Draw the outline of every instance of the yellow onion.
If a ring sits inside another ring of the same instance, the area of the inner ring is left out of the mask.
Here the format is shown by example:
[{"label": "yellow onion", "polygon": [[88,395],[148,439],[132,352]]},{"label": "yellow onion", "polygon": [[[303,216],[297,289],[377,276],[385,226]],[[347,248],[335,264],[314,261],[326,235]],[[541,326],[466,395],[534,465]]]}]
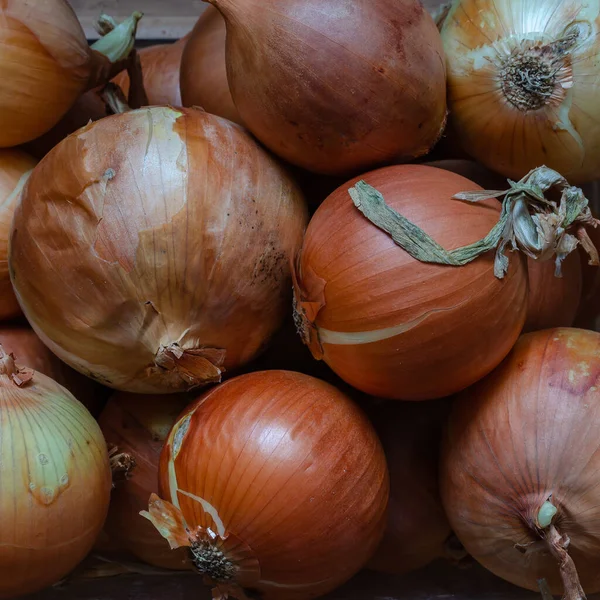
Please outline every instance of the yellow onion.
[{"label": "yellow onion", "polygon": [[83,30],[73,10],[66,0],[5,0],[0,7],[0,126],[0,147],[14,146],[33,140],[46,132],[58,122],[84,92],[109,80],[120,69],[116,65],[129,54],[133,45],[137,23],[142,15],[137,13],[91,47],[87,43]]},{"label": "yellow onion", "polygon": [[73,367],[111,387],[143,393],[164,393],[182,391],[221,379],[221,374],[250,360],[278,328],[289,305],[291,292],[290,261],[299,249],[306,222],[306,209],[300,192],[285,170],[239,126],[199,110],[152,107],[107,117],[71,135],[48,154],[30,176],[15,216],[11,244],[11,277],[21,305],[32,326],[51,350]]},{"label": "yellow onion", "polygon": [[17,149],[0,149],[0,320],[6,320],[18,316],[21,312],[10,281],[8,259],[8,247],[13,215],[22,190],[37,161],[24,152]]},{"label": "yellow onion", "polygon": [[81,403],[69,392],[53,380],[37,372],[16,365],[13,357],[0,350],[0,598],[8,598],[33,592],[55,583],[70,572],[88,553],[103,525],[108,509],[111,486],[111,476],[106,445],[97,423]]},{"label": "yellow onion", "polygon": [[449,107],[454,130],[464,149],[483,164],[507,177],[518,180],[533,168],[545,165],[558,171],[572,183],[581,183],[600,177],[600,108],[597,101],[597,81],[600,76],[599,0],[455,0],[444,22],[441,32],[447,59]]}]

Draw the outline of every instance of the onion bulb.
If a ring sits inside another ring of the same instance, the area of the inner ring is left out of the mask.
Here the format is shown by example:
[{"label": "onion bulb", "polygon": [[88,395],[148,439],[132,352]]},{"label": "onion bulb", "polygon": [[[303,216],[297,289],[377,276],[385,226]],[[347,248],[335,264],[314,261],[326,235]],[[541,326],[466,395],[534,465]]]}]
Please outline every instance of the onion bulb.
[{"label": "onion bulb", "polygon": [[66,0],[5,0],[0,8],[0,137],[0,147],[15,146],[37,138],[53,127],[65,114],[85,91],[104,83],[119,69],[118,62],[127,57],[133,46],[137,23],[142,15],[137,13],[89,48],[82,28],[73,10]]},{"label": "onion bulb", "polygon": [[13,215],[22,190],[37,161],[24,152],[17,149],[0,149],[0,320],[5,320],[13,318],[21,314],[19,306],[10,280],[8,260],[8,247]]},{"label": "onion bulb", "polygon": [[384,453],[373,427],[359,409],[338,389],[310,376],[284,371],[270,371],[249,374],[234,378],[206,393],[184,411],[170,433],[161,455],[159,475],[162,500],[153,495],[147,516],[175,548],[186,547],[195,566],[214,587],[214,597],[247,598],[243,593],[266,600],[307,599],[322,595],[348,579],[366,563],[382,536],[389,485]]},{"label": "onion bulb", "polygon": [[0,491],[0,598],[9,598],[34,592],[55,583],[71,571],[88,553],[101,529],[108,510],[111,486],[111,476],[106,446],[98,425],[83,405],[63,387],[43,374],[16,365],[13,356],[0,350]]},{"label": "onion bulb", "polygon": [[138,514],[147,507],[150,495],[158,491],[158,467],[160,454],[166,437],[186,403],[186,395],[158,396],[117,393],[109,401],[99,419],[99,423],[108,445],[119,455],[125,454],[133,466],[131,472],[121,477],[117,472],[105,529],[111,540],[143,561],[162,568],[181,569],[190,568],[184,550],[171,551],[168,543],[147,520]]},{"label": "onion bulb", "polygon": [[558,171],[572,183],[582,183],[600,177],[600,109],[597,102],[596,82],[600,76],[600,43],[598,15],[600,7],[598,0],[549,0],[529,1],[499,0],[455,0],[441,30],[447,60],[449,107],[454,130],[464,149],[483,164],[507,177],[518,180],[533,168],[545,165]]},{"label": "onion bulb", "polygon": [[600,392],[597,386],[599,371],[600,333],[565,328],[527,334],[521,338],[507,359],[489,376],[468,390],[454,405],[442,454],[441,487],[444,506],[454,531],[470,554],[493,573],[517,585],[536,591],[539,579],[546,579],[553,594],[559,594],[564,590],[566,599],[584,598],[578,591],[576,570],[586,593],[600,591],[600,492],[597,484],[600,465]]},{"label": "onion bulb", "polygon": [[373,409],[370,415],[384,447],[390,474],[390,497],[388,508],[387,526],[381,543],[368,565],[373,570],[399,574],[423,567],[446,553],[445,544],[451,533],[449,524],[442,507],[438,486],[438,463],[442,430],[449,408],[448,400],[427,403],[388,403]]},{"label": "onion bulb", "polygon": [[[316,211],[308,227],[296,270],[296,316],[302,336],[316,358],[324,360],[342,379],[362,391],[380,397],[410,400],[430,399],[449,395],[471,385],[498,365],[518,338],[525,318],[527,295],[526,267],[517,254],[511,262],[507,276],[501,280],[494,276],[494,260],[487,254],[462,267],[422,263],[411,256],[357,210],[350,199],[349,190],[358,180],[352,180],[332,193]],[[422,227],[444,248],[456,248],[483,238],[498,221],[500,205],[492,200],[474,204],[451,200],[455,193],[479,188],[470,180],[444,170],[417,164],[383,168],[366,174],[361,178],[382,193],[388,204],[417,226]]]},{"label": "onion bulb", "polygon": [[225,56],[226,25],[223,18],[217,9],[209,5],[204,11],[192,31],[183,51],[181,62],[180,80],[181,96],[184,106],[200,106],[209,113],[214,114],[243,125],[242,120],[231,96],[228,83]]},{"label": "onion bulb", "polygon": [[300,247],[306,221],[306,208],[298,188],[280,165],[238,126],[199,110],[152,107],[107,117],[71,135],[49,153],[30,176],[15,216],[11,244],[11,277],[22,308],[36,332],[55,354],[78,370],[113,388],[141,393],[173,393],[220,380],[222,372],[248,362],[278,328],[288,306],[291,284],[289,263]]},{"label": "onion bulb", "polygon": [[313,172],[346,175],[386,161],[408,159],[427,153],[441,135],[446,117],[445,89],[446,85],[442,45],[436,25],[419,0],[362,0],[341,4],[336,0],[265,0],[209,0],[224,16],[227,28],[226,53],[228,83],[236,107],[247,128],[271,150],[289,162]]}]

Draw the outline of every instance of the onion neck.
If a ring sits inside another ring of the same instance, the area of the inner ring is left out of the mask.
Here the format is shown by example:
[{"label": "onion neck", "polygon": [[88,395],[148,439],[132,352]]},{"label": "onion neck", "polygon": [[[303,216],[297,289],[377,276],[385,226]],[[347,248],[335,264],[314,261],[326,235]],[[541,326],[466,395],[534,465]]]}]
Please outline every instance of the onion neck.
[{"label": "onion neck", "polygon": [[9,377],[12,383],[20,387],[24,385],[32,379],[34,372],[32,369],[20,367],[16,365],[14,355],[11,353],[6,353],[1,344],[0,346],[0,376],[4,376]]}]

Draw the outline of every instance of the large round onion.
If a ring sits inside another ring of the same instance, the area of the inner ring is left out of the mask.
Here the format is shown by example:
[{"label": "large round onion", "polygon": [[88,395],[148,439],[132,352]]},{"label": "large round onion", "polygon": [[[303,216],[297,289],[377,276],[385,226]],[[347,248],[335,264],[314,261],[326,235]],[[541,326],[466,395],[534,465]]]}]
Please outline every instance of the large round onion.
[{"label": "large round onion", "polygon": [[[296,307],[303,335],[315,357],[324,359],[338,375],[355,387],[376,396],[410,400],[428,399],[445,396],[467,387],[492,370],[507,354],[518,337],[525,319],[527,288],[525,265],[516,254],[505,280],[496,279],[493,270],[493,257],[482,257],[463,267],[453,267],[422,263],[397,246],[389,236],[366,219],[352,203],[347,190],[358,180],[353,180],[332,193],[317,210],[307,230],[297,270]],[[471,181],[448,171],[420,165],[387,167],[368,173],[361,178],[380,191],[389,205],[424,230],[445,248],[451,249],[482,239],[498,221],[498,204],[491,200],[477,205],[451,200],[455,193],[480,188]]]},{"label": "large round onion", "polygon": [[160,460],[160,487],[164,501],[153,496],[148,516],[174,547],[188,547],[195,565],[217,589],[218,593],[240,598],[240,588],[244,588],[250,596],[276,600],[313,598],[332,590],[359,570],[370,557],[382,535],[388,498],[388,476],[383,449],[369,421],[348,398],[331,385],[305,375],[284,371],[266,371],[240,376],[212,389],[185,410],[169,435]]},{"label": "large round onion", "polygon": [[445,120],[445,70],[441,39],[434,22],[419,0],[359,0],[341,5],[337,0],[266,0],[260,5],[242,0],[209,0],[223,14],[227,27],[226,53],[228,82],[234,102],[245,125],[270,149],[291,163],[315,172],[330,174],[346,174],[394,159],[409,159],[426,153],[441,135]]},{"label": "large round onion", "polygon": [[[561,574],[574,578],[565,549],[574,562],[586,593],[600,591],[600,491],[598,487],[598,472],[600,468],[600,392],[597,382],[599,372],[600,334],[576,329],[552,329],[523,336],[506,360],[492,374],[464,393],[454,408],[442,457],[442,496],[451,525],[468,552],[494,573],[518,585],[534,590],[538,588],[538,579],[545,578],[556,595],[562,591]],[[569,537],[569,544],[559,542],[561,535]],[[569,599],[581,596],[565,595]],[[560,570],[557,560],[564,564]]]},{"label": "large round onion", "polygon": [[200,106],[208,112],[228,119],[239,124],[243,124],[242,120],[231,96],[228,84],[225,57],[226,28],[224,19],[216,8],[208,6],[200,17],[191,33],[182,55],[180,78],[181,95],[184,106]]},{"label": "large round onion", "polygon": [[8,259],[8,247],[13,215],[22,190],[37,161],[27,154],[17,149],[0,149],[0,320],[6,320],[18,316],[21,312],[10,281]]},{"label": "large round onion", "polygon": [[47,156],[32,173],[15,216],[11,245],[12,279],[23,310],[41,339],[66,363],[114,388],[144,393],[179,392],[220,378],[223,368],[230,369],[250,360],[278,327],[288,306],[290,283],[289,263],[300,247],[307,212],[298,189],[286,173],[241,127],[198,110],[152,107],[102,119],[68,137]]},{"label": "large round onion", "polygon": [[132,47],[136,26],[141,14],[137,14],[91,48],[87,44],[83,30],[74,12],[66,0],[5,0],[0,7],[0,121],[0,147],[15,146],[39,137],[55,125],[85,91],[109,79],[114,62],[126,57]]},{"label": "large round onion", "polygon": [[80,562],[91,548],[102,527],[108,509],[111,485],[111,477],[106,446],[99,427],[86,409],[64,388],[41,373],[15,366],[13,357],[0,350],[0,598],[10,598],[37,591],[60,580]]},{"label": "large round onion", "polygon": [[191,568],[184,550],[172,551],[167,542],[148,521],[140,516],[139,512],[147,508],[150,495],[158,491],[158,467],[160,454],[166,437],[186,403],[186,395],[158,396],[118,393],[111,398],[99,418],[99,423],[108,445],[118,454],[125,454],[135,462],[130,472],[121,478],[117,475],[105,528],[112,541],[147,563],[164,568],[187,569]]},{"label": "large round onion", "polygon": [[390,471],[390,496],[386,531],[382,541],[368,566],[374,570],[399,574],[420,568],[445,554],[445,543],[451,533],[449,524],[442,507],[438,486],[438,463],[442,430],[449,408],[448,400],[426,403],[387,403],[372,410],[370,415],[382,442]]}]

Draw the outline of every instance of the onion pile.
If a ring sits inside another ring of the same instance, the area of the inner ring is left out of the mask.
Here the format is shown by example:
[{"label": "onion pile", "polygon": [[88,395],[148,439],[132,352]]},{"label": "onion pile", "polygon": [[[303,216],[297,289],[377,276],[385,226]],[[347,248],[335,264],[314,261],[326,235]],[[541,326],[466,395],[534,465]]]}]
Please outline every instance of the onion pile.
[{"label": "onion pile", "polygon": [[265,0],[258,11],[256,3],[240,0],[209,0],[223,15],[227,26],[226,55],[228,84],[236,107],[244,123],[255,136],[276,154],[293,164],[314,172],[329,174],[349,174],[386,161],[412,158],[426,153],[440,137],[445,123],[445,70],[442,46],[435,23],[419,0],[363,0],[341,5],[338,0]]},{"label": "onion pile", "polygon": [[577,571],[584,590],[589,594],[600,590],[598,558],[600,551],[600,492],[597,485],[600,456],[600,392],[597,386],[600,350],[600,334],[576,329],[552,329],[523,336],[503,364],[489,376],[466,392],[455,404],[442,454],[442,497],[451,525],[468,552],[492,572],[515,584],[534,590],[538,589],[538,579],[545,578],[553,594],[564,592],[567,599],[582,598],[577,582]]},{"label": "onion pile", "polygon": [[147,515],[174,548],[186,546],[196,567],[216,589],[214,596],[244,598],[243,589],[251,596],[277,600],[313,598],[337,587],[366,563],[382,536],[388,495],[388,476],[383,449],[369,421],[347,397],[330,385],[310,377],[286,371],[268,371],[239,376],[211,390],[186,409],[170,433],[160,460],[160,488],[163,500],[153,495]]},{"label": "onion pile", "polygon": [[109,505],[111,481],[107,449],[99,427],[86,409],[67,390],[45,375],[16,365],[13,357],[0,348],[0,513],[2,524],[0,528],[0,598],[8,598],[37,591],[60,580],[80,562],[91,548],[102,527]]},{"label": "onion pile", "polygon": [[298,188],[283,169],[238,126],[198,110],[153,107],[107,117],[71,135],[50,152],[30,176],[15,216],[10,257],[12,283],[28,320],[50,349],[74,368],[113,388],[144,393],[180,392],[221,378],[222,373],[250,360],[282,323],[291,287],[289,264],[299,249],[306,221],[306,208]]},{"label": "onion pile", "polygon": [[[524,262],[516,255],[511,262],[507,277],[502,280],[495,278],[493,258],[486,255],[461,268],[423,263],[413,258],[358,211],[350,199],[348,190],[358,180],[352,180],[331,194],[317,210],[308,227],[296,271],[296,313],[302,335],[316,358],[325,360],[342,379],[364,392],[380,397],[413,400],[429,399],[449,395],[471,385],[498,365],[514,344],[524,323],[527,297],[527,282]],[[390,206],[420,227],[445,248],[455,248],[484,237],[499,219],[498,203],[490,200],[475,205],[450,200],[457,192],[479,188],[473,182],[448,171],[420,165],[387,167],[367,174],[361,178],[381,192]]]}]

